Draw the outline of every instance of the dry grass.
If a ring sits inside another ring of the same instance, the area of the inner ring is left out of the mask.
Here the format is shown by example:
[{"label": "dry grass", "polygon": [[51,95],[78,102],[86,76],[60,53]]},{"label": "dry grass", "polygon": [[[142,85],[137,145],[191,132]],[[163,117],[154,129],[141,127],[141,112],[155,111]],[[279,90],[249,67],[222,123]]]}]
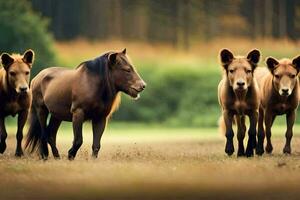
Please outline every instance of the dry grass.
[{"label": "dry grass", "polygon": [[176,133],[167,137],[165,133],[156,133],[158,130],[148,130],[148,135],[141,135],[125,133],[124,135],[110,131],[104,135],[101,156],[96,160],[91,159],[90,154],[91,134],[85,134],[87,138],[75,161],[70,162],[66,158],[66,153],[72,140],[70,135],[60,136],[58,145],[62,155],[62,160],[54,160],[50,158],[47,162],[40,161],[36,155],[31,156],[27,155],[21,159],[15,159],[13,155],[15,143],[14,135],[8,138],[8,149],[5,154],[0,156],[0,172],[1,176],[0,199],[176,199],[197,199],[201,198],[210,199],[298,199],[300,192],[300,137],[295,137],[293,141],[293,155],[287,156],[280,154],[284,141],[282,137],[274,138],[275,151],[273,155],[266,155],[249,159],[245,158],[228,157],[223,154],[224,140],[216,134],[210,137],[205,137],[206,133],[186,129],[180,130]]},{"label": "dry grass", "polygon": [[[201,66],[205,68],[205,67],[213,65],[218,68],[218,55],[221,48],[230,48],[234,53],[243,55],[253,48],[261,49],[263,57],[262,62],[266,56],[274,56],[279,58],[284,57],[295,57],[299,52],[300,41],[280,40],[256,40],[256,41],[240,38],[221,38],[208,42],[193,42],[189,50],[175,48],[174,46],[160,43],[154,44],[130,41],[87,41],[83,39],[74,40],[67,42],[56,42],[55,47],[58,53],[61,63],[66,66],[74,67],[83,61],[96,57],[105,52],[112,50],[121,50],[126,47],[128,51],[127,51],[134,61],[140,63],[141,65],[145,62],[159,62],[161,65],[168,64],[190,65],[194,63],[198,63],[197,67]],[[158,66],[154,64],[153,67]]]}]

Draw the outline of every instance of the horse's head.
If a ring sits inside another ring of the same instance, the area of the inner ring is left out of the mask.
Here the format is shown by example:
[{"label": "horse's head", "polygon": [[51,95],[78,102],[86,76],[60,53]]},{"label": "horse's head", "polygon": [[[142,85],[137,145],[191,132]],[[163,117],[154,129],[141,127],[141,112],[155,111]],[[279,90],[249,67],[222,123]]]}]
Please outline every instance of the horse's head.
[{"label": "horse's head", "polygon": [[222,65],[226,72],[227,77],[230,85],[236,93],[237,92],[243,92],[247,91],[249,86],[252,84],[253,78],[254,69],[255,69],[260,58],[260,53],[258,50],[254,50],[250,51],[246,57],[241,56],[237,56],[235,58],[232,53],[228,50],[227,49],[223,49],[220,54],[221,60]]},{"label": "horse's head", "polygon": [[298,75],[300,68],[300,55],[292,60],[288,59],[282,59],[278,61],[275,58],[269,57],[266,61],[268,68],[272,74],[273,76],[273,84],[276,91],[282,96],[287,96],[291,95],[294,88],[297,83]]},{"label": "horse's head", "polygon": [[7,53],[3,53],[1,56],[1,62],[7,74],[7,80],[8,86],[12,88],[18,93],[27,93],[29,90],[29,86],[30,72],[34,59],[34,53],[32,50],[28,50],[22,55],[16,54],[10,55]]},{"label": "horse's head", "polygon": [[139,93],[143,91],[145,89],[146,85],[146,84],[139,75],[135,68],[131,63],[126,55],[126,49],[125,49],[121,52],[113,52],[108,55],[109,65],[114,83],[117,90],[124,92],[132,97],[136,99],[139,97]]}]

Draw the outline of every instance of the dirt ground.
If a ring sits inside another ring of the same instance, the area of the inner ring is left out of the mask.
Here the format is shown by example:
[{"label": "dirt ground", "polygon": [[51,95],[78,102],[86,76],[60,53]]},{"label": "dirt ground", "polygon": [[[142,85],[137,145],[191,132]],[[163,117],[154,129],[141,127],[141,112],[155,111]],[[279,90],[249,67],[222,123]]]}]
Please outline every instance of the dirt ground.
[{"label": "dirt ground", "polygon": [[15,139],[12,134],[8,139],[8,149],[0,158],[0,199],[273,199],[299,199],[300,195],[300,137],[293,138],[293,154],[289,156],[282,155],[283,137],[274,137],[274,154],[261,157],[248,158],[227,157],[224,153],[224,138],[217,138],[204,140],[200,138],[179,139],[175,137],[151,140],[140,140],[134,136],[122,142],[117,136],[112,138],[108,137],[102,141],[102,147],[100,157],[95,160],[91,158],[91,144],[89,140],[85,141],[75,161],[68,161],[66,155],[72,141],[71,137],[60,140],[58,144],[62,156],[61,160],[54,160],[51,156],[48,161],[40,161],[37,155],[27,155],[19,160],[14,157]]}]

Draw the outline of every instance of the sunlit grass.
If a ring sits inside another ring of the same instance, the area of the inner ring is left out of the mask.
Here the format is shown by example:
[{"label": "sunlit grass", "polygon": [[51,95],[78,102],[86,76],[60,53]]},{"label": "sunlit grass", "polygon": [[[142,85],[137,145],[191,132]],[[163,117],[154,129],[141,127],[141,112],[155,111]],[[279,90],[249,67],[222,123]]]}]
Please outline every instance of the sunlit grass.
[{"label": "sunlit grass", "polygon": [[74,67],[83,61],[96,57],[107,51],[114,50],[121,50],[126,47],[128,53],[136,65],[142,67],[145,65],[149,65],[153,68],[158,67],[174,67],[178,66],[185,67],[210,69],[219,67],[218,54],[222,48],[227,48],[232,50],[236,54],[244,55],[252,49],[254,48],[261,49],[262,55],[261,65],[267,56],[273,56],[278,58],[285,57],[295,57],[299,52],[300,43],[296,41],[284,40],[256,40],[256,41],[240,38],[223,38],[207,42],[193,42],[189,50],[173,48],[174,46],[163,44],[151,44],[142,42],[124,41],[95,41],[89,42],[85,40],[79,40],[67,42],[56,42],[55,46],[59,56],[61,65],[65,66]]},{"label": "sunlit grass", "polygon": [[[30,155],[26,152],[25,157],[21,159],[14,158],[15,138],[11,133],[8,139],[8,148],[4,155],[0,155],[1,191],[0,199],[129,199],[176,199],[181,198],[202,199],[233,199],[232,194],[238,199],[252,199],[258,197],[265,199],[271,197],[282,199],[288,194],[290,200],[299,198],[300,137],[296,135],[292,142],[293,154],[289,156],[281,154],[284,143],[284,136],[279,134],[285,127],[274,127],[275,136],[273,139],[274,153],[263,157],[245,158],[238,158],[234,155],[229,157],[224,154],[224,138],[218,133],[216,128],[207,129],[197,128],[168,128],[157,125],[150,126],[138,124],[111,124],[103,136],[101,150],[99,158],[95,160],[91,158],[91,131],[90,126],[85,126],[84,142],[75,160],[71,162],[67,160],[67,153],[72,143],[71,126],[65,123],[60,130],[58,140],[58,148],[62,157],[61,160],[54,160],[51,155],[49,160],[44,162],[35,154]],[[8,131],[12,132],[15,127],[11,126]]]}]

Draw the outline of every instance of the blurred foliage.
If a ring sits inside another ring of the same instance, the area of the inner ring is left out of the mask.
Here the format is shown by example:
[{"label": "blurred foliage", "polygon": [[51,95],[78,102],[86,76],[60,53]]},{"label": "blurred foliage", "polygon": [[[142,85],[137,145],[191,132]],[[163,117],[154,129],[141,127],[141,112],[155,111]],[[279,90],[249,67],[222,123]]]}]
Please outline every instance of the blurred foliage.
[{"label": "blurred foliage", "polygon": [[147,84],[147,88],[141,95],[141,97],[138,101],[134,102],[129,98],[123,98],[119,111],[117,111],[113,117],[115,120],[126,121],[132,121],[156,123],[163,123],[175,126],[216,126],[220,112],[217,99],[217,87],[220,77],[220,73],[215,70],[187,69],[183,66],[180,68],[166,68],[153,70],[153,68],[149,67],[143,68],[140,72]]},{"label": "blurred foliage", "polygon": [[56,39],[63,40],[71,40],[79,37],[94,40],[118,39],[125,40],[143,41],[153,43],[167,43],[172,45],[177,48],[189,49],[191,44],[195,41],[208,41],[216,38],[229,37],[238,37],[258,39],[279,38],[299,39],[300,31],[299,18],[300,20],[300,0],[141,0],[73,0],[71,4],[69,0],[30,0],[35,10],[41,12],[41,14],[50,18],[50,28]]},{"label": "blurred foliage", "polygon": [[24,0],[0,0],[0,52],[17,53],[23,53],[27,49],[31,48],[35,51],[36,57],[33,69],[32,70],[32,77],[39,71],[44,67],[51,65],[55,63],[55,55],[54,50],[52,46],[53,41],[51,35],[47,31],[47,21],[39,16],[33,12],[31,8],[30,3]]},{"label": "blurred foliage", "polygon": [[[166,68],[153,70],[153,68],[147,66],[141,70],[139,70],[141,75],[147,84],[147,88],[141,94],[141,98],[134,102],[131,98],[124,94],[120,108],[113,116],[113,121],[136,122],[155,124],[159,123],[165,125],[173,127],[214,127],[218,125],[218,120],[221,114],[221,110],[218,102],[217,93],[217,87],[221,78],[220,71],[215,68],[211,69],[187,69],[183,66],[180,68]],[[276,116],[276,125],[285,125],[285,116]],[[300,117],[298,117],[295,123],[300,123]],[[300,116],[300,109],[298,112],[298,116]]]}]

